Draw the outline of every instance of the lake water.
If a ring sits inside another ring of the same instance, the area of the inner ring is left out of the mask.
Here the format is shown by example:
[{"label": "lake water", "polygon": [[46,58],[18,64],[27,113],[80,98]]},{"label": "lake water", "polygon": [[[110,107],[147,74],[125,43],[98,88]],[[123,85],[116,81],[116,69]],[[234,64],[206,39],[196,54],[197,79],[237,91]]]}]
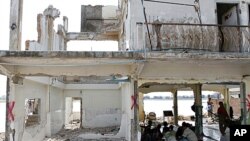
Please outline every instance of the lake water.
[{"label": "lake water", "polygon": [[[162,117],[163,115],[163,111],[168,110],[172,110],[173,112],[173,100],[167,99],[169,100],[150,100],[146,99],[148,100],[144,100],[144,106],[145,114],[148,114],[150,112],[155,112],[157,117]],[[181,115],[187,116],[192,115],[194,115],[194,113],[191,109],[192,104],[193,106],[194,100],[192,99],[186,99],[184,100],[178,100],[178,114]],[[203,111],[204,112],[206,112],[207,100],[208,99],[204,99],[203,101],[202,99]]]},{"label": "lake water", "polygon": [[[166,110],[172,110],[173,112],[173,100],[144,100],[144,109],[146,114],[150,112],[155,112],[157,117],[162,117],[163,115],[163,111]],[[178,100],[178,114],[181,115],[187,116],[190,115],[194,115],[194,113],[191,109],[192,103],[193,105],[194,100],[189,99],[187,100]],[[5,118],[6,104],[1,102],[0,103],[0,132],[5,132]],[[206,101],[208,100],[202,100],[203,108],[203,112],[207,111],[206,110]],[[77,103],[74,103],[74,107],[78,107],[80,106],[79,102],[75,102]],[[77,111],[79,110],[74,110]]]}]

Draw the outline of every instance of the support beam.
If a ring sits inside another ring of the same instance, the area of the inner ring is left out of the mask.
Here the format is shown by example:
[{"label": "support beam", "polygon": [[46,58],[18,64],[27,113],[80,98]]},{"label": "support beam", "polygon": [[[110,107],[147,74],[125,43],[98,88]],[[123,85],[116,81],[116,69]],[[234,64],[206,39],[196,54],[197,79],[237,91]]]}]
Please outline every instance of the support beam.
[{"label": "support beam", "polygon": [[178,91],[176,90],[174,91],[172,91],[173,97],[173,103],[174,107],[173,105],[174,113],[174,123],[177,127],[178,123],[178,101],[177,103],[178,100],[177,95]]},{"label": "support beam", "polygon": [[225,87],[223,91],[224,101],[225,107],[227,111],[228,115],[230,112],[229,113],[230,105],[230,98],[229,89]]},{"label": "support beam", "polygon": [[139,126],[138,122],[139,118],[138,120],[138,104],[137,106],[138,102],[138,83],[136,79],[134,82],[134,91],[133,98],[131,98],[132,100],[133,115],[134,115],[133,119],[131,119],[131,141],[137,141],[138,137],[138,124]]},{"label": "support beam", "polygon": [[23,5],[23,0],[11,0],[10,7],[10,24],[9,22],[10,30],[9,46],[9,50],[16,51],[20,51],[21,49],[21,39],[22,27],[22,23]]},{"label": "support beam", "polygon": [[202,114],[202,99],[201,94],[202,90],[202,86],[201,84],[197,84],[192,87],[194,93],[195,101],[195,107],[196,105],[195,110],[195,132],[198,138],[198,140],[201,136],[203,132],[203,126],[202,117],[203,119]]},{"label": "support beam", "polygon": [[139,95],[138,99],[139,98],[138,102],[139,100],[138,106],[139,104],[139,120],[140,122],[144,122],[145,120],[145,116],[144,105],[143,100],[144,94],[140,92],[139,93],[138,97]]},{"label": "support beam", "polygon": [[5,141],[10,141],[10,121],[8,120],[8,116],[9,102],[10,88],[10,79],[8,76],[7,78],[6,93],[6,115],[5,130]]},{"label": "support beam", "polygon": [[240,85],[240,94],[241,108],[241,115],[243,118],[242,124],[245,125],[247,124],[247,116],[246,101],[246,85],[243,81]]}]

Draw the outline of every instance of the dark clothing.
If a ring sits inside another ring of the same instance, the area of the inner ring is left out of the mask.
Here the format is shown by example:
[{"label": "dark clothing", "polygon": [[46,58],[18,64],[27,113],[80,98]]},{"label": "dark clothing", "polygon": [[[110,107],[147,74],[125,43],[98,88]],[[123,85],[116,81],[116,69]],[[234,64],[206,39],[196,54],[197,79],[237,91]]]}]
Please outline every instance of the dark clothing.
[{"label": "dark clothing", "polygon": [[226,110],[223,105],[222,103],[218,109],[217,113],[219,117],[219,128],[222,135],[226,134],[225,133],[226,128],[229,126],[229,121],[228,123],[229,119],[229,116]]},{"label": "dark clothing", "polygon": [[195,112],[195,105],[194,103],[191,107],[192,111]]},{"label": "dark clothing", "polygon": [[182,137],[183,131],[182,127],[179,127],[176,132],[176,140],[180,140]]},{"label": "dark clothing", "polygon": [[143,134],[141,138],[141,141],[151,141],[151,135],[149,134]]},{"label": "dark clothing", "polygon": [[230,105],[230,118],[233,119],[233,109]]}]

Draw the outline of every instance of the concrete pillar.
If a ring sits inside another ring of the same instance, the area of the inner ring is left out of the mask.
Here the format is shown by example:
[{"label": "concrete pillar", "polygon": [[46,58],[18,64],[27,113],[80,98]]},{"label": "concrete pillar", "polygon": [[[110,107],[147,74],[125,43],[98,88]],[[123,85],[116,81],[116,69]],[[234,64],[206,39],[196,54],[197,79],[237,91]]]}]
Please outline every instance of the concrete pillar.
[{"label": "concrete pillar", "polygon": [[[15,84],[21,84],[23,79],[17,76],[8,76],[7,80],[6,97],[6,117],[5,134],[5,141],[13,141],[17,140],[14,138],[19,137],[18,133],[14,132],[16,131],[15,126],[15,92]],[[19,129],[19,131],[25,130],[23,129]],[[21,128],[25,128],[23,127],[18,127]]]},{"label": "concrete pillar", "polygon": [[[241,109],[241,115],[243,119],[242,122],[243,125],[249,125],[250,123],[250,112],[246,112],[250,109],[250,107],[245,106],[248,104],[250,104],[250,79],[248,78],[249,79],[245,79],[244,82],[243,81],[240,85],[240,93]],[[247,118],[248,116],[248,120]]]},{"label": "concrete pillar", "polygon": [[134,85],[133,90],[134,88],[133,94],[131,98],[131,110],[133,110],[133,119],[131,119],[131,141],[137,141],[138,139],[138,128],[139,124],[138,120],[139,122],[138,114],[139,116],[138,112],[139,114],[138,109],[139,109],[138,106],[138,84],[137,80],[134,81]]},{"label": "concrete pillar", "polygon": [[172,91],[173,97],[173,102],[174,116],[174,124],[177,125],[178,125],[178,104],[177,100],[178,102],[177,93],[179,91],[176,90],[174,91]]},{"label": "concrete pillar", "polygon": [[224,104],[228,114],[229,114],[230,104],[230,98],[229,89],[225,87],[223,91],[224,100]]},{"label": "concrete pillar", "polygon": [[195,100],[195,132],[198,138],[199,139],[203,132],[203,126],[202,117],[203,119],[202,112],[202,95],[201,97],[202,93],[201,95],[202,91],[202,87],[201,89],[202,85],[201,84],[197,84],[193,86],[192,86],[194,94]]},{"label": "concrete pillar", "polygon": [[45,39],[47,39],[47,43],[48,47],[46,48],[50,51],[54,50],[53,49],[54,39],[54,21],[58,16],[59,18],[60,12],[60,11],[52,6],[51,4],[47,9],[44,10],[43,15],[47,16],[46,17],[47,27],[48,28],[47,31],[49,33],[45,34],[45,35],[49,36]]},{"label": "concrete pillar", "polygon": [[144,107],[143,98],[144,94],[140,92],[139,93],[139,98],[138,96],[139,100],[138,98],[139,103],[138,101],[139,109],[139,120],[140,122],[144,122],[145,120],[145,116]]},{"label": "concrete pillar", "polygon": [[[46,136],[50,137],[51,135],[51,120],[50,105],[51,101],[50,100],[51,94],[50,96],[51,92],[51,85],[49,85],[47,87],[46,105],[46,109],[47,121],[48,124],[46,126]],[[51,84],[52,79],[50,79],[50,84]]]},{"label": "concrete pillar", "polygon": [[10,132],[9,134],[10,130],[10,121],[8,120],[8,116],[9,102],[10,88],[10,81],[9,77],[7,77],[6,90],[6,115],[5,130],[5,141],[9,141],[10,139]]},{"label": "concrete pillar", "polygon": [[68,33],[68,17],[64,16],[63,17],[63,25],[66,33],[67,31]]},{"label": "concrete pillar", "polygon": [[[63,26],[66,33],[68,32],[68,17],[64,16],[63,17]],[[64,39],[64,46],[63,50],[67,51],[65,50],[67,50],[67,46],[68,40],[66,39]]]},{"label": "concrete pillar", "polygon": [[11,0],[10,7],[10,25],[9,23],[10,29],[9,47],[9,50],[15,51],[20,51],[21,49],[21,41],[22,25],[21,27],[22,23],[23,5],[23,0]]}]

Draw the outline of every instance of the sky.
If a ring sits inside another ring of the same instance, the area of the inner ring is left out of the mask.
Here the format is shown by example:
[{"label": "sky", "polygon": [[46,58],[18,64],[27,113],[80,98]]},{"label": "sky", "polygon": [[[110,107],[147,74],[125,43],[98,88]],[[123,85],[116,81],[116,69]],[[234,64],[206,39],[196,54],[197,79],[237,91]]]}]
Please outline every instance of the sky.
[{"label": "sky", "polygon": [[[56,19],[54,25],[54,29],[56,30],[58,24],[62,24],[62,20],[63,16],[67,16],[69,24],[68,31],[71,32],[80,32],[80,19],[81,5],[113,5],[118,6],[118,0],[23,0],[23,12],[22,35],[22,50],[26,49],[25,48],[24,44],[26,40],[37,40],[37,32],[36,28],[37,22],[36,23],[37,14],[42,13],[49,5],[53,5],[53,7],[59,9],[60,13],[60,17]],[[100,42],[88,41],[83,42],[76,41],[74,42],[68,42],[68,50],[74,51],[113,51],[117,50],[117,46],[118,46],[117,42],[109,41]],[[1,0],[0,5],[0,34],[0,40],[1,44],[0,46],[0,50],[8,50],[9,46],[9,24],[10,4],[10,0]],[[6,91],[6,77],[0,75],[0,96],[5,95]]]}]

